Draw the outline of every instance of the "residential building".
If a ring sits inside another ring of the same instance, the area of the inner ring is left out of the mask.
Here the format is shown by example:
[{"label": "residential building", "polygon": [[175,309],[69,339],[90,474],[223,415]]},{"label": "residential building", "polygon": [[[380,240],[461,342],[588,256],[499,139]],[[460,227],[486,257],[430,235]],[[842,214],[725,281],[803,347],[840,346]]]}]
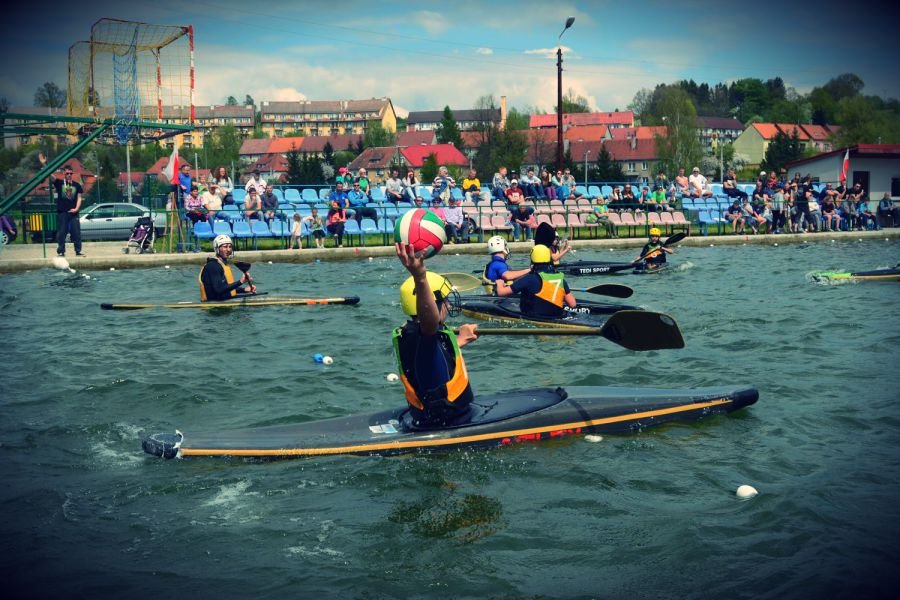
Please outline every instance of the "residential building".
[{"label": "residential building", "polygon": [[[563,128],[595,125],[604,125],[608,128],[612,129],[624,127],[634,127],[634,113],[630,111],[618,111],[614,112],[576,113],[563,113]],[[558,123],[558,116],[554,114],[538,114],[530,116],[529,128],[556,128]]]},{"label": "residential building", "polygon": [[451,144],[434,144],[405,147],[368,148],[348,165],[352,172],[362,167],[368,169],[370,178],[374,177],[377,182],[383,183],[390,174],[385,171],[389,165],[398,163],[404,165],[404,168],[414,170],[417,178],[421,178],[421,170],[424,162],[430,155],[434,154],[438,165],[453,166],[464,168],[469,166],[469,159],[458,149]]},{"label": "residential building", "polygon": [[[60,128],[66,125],[58,122],[26,122],[6,117],[4,127],[7,136],[3,141],[5,148],[15,149],[21,146],[36,143],[42,137],[49,135],[53,136],[58,144],[67,145],[74,144],[77,140],[75,135],[60,132]],[[53,116],[64,116],[68,114],[67,108],[31,107],[23,107],[10,107],[7,112],[17,114],[29,114]],[[75,132],[74,126],[70,131]],[[41,133],[44,129],[48,133]]]},{"label": "residential building", "polygon": [[[405,147],[424,144],[436,144],[436,139],[434,130],[425,130],[421,131],[410,131],[398,132],[396,141],[396,145]],[[465,146],[465,137],[468,132],[462,132]]]},{"label": "residential building", "polygon": [[[482,129],[487,126],[498,126],[505,121],[505,97],[500,108],[488,109],[477,109],[451,110],[453,117],[461,131],[470,131]],[[435,131],[443,118],[443,110],[439,111],[416,111],[410,112],[407,118],[407,131]]]},{"label": "residential building", "polygon": [[835,149],[816,156],[792,162],[786,165],[787,175],[790,179],[796,174],[803,176],[809,175],[820,182],[829,182],[838,183],[842,172],[844,158],[849,154],[849,165],[847,179],[848,186],[859,183],[868,195],[870,206],[874,206],[883,196],[886,191],[895,199],[900,199],[900,144],[859,144],[853,146]]},{"label": "residential building", "polygon": [[824,126],[805,124],[798,124],[754,123],[747,127],[734,141],[735,156],[742,158],[749,166],[758,166],[764,158],[770,142],[780,133],[791,136],[796,132],[800,145],[801,152],[805,152],[809,148],[816,151],[826,151],[831,148],[831,139],[838,128],[833,126]]},{"label": "residential building", "polygon": [[728,117],[717,117],[697,116],[699,139],[704,150],[710,152],[715,148],[719,142],[731,144],[740,136],[744,129],[743,125],[736,119]]},{"label": "residential building", "polygon": [[260,105],[260,127],[270,137],[278,137],[294,132],[301,133],[305,136],[315,136],[349,134],[363,134],[371,122],[378,122],[386,131],[396,131],[396,116],[391,100],[387,98],[373,98],[365,100],[314,101],[310,100],[286,102],[282,101],[263,101]]},{"label": "residential building", "polygon": [[628,140],[634,138],[641,140],[655,139],[656,136],[666,137],[668,133],[667,127],[663,126],[640,126],[636,127],[627,127],[610,129],[611,139],[616,140]]}]

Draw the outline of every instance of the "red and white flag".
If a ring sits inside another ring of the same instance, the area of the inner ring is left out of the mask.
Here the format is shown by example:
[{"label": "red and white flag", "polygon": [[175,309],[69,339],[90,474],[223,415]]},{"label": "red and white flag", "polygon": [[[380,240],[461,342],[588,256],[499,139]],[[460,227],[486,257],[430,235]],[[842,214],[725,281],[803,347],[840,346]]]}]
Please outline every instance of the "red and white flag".
[{"label": "red and white flag", "polygon": [[179,159],[177,146],[175,146],[166,166],[162,170],[163,175],[167,178],[170,183],[176,183],[176,179],[178,174],[179,164]]},{"label": "red and white flag", "polygon": [[847,176],[849,169],[849,147],[845,153],[844,160],[843,158],[841,173],[839,179],[841,184],[845,184],[847,180]]}]

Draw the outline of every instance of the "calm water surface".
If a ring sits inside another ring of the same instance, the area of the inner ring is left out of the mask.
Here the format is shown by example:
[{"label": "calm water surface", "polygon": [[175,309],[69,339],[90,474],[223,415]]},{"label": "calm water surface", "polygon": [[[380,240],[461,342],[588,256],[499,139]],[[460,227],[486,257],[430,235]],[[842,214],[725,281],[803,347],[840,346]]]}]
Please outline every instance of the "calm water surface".
[{"label": "calm water surface", "polygon": [[[272,308],[213,315],[204,311],[101,312],[99,302],[183,300],[197,297],[196,268],[88,272],[89,278],[50,269],[0,278],[0,329],[4,370],[0,448],[3,481],[2,568],[6,595],[33,597],[184,597],[501,598],[886,597],[898,582],[900,415],[897,370],[899,284],[816,285],[805,276],[812,270],[891,267],[900,259],[897,242],[821,242],[808,245],[678,249],[679,270],[662,276],[576,279],[577,287],[613,281],[634,286],[633,302],[674,315],[688,341],[685,350],[633,353],[598,339],[483,339],[465,350],[474,386],[479,393],[555,384],[684,387],[747,382],[760,388],[760,403],[734,415],[587,442],[582,437],[495,450],[393,458],[335,457],[267,462],[213,459],[158,460],[142,454],[139,441],[145,434],[177,427],[211,430],[303,421],[388,408],[403,402],[400,387],[384,380],[395,369],[388,330],[402,320],[395,293],[403,275],[396,260],[253,266],[260,288],[276,293],[359,294],[358,307]],[[435,271],[467,271],[480,266],[480,258],[443,255],[429,261]],[[576,258],[627,260],[635,251],[580,251]],[[733,491],[747,482],[761,491],[753,501],[739,501]],[[335,357],[329,368],[310,360],[316,351]]]}]

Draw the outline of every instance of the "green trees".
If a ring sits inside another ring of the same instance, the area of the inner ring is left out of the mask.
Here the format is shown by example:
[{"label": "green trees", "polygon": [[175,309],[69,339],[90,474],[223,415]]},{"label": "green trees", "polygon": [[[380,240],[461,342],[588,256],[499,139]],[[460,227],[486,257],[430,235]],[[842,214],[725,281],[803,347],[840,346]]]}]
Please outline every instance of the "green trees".
[{"label": "green trees", "polygon": [[605,146],[602,146],[599,154],[588,177],[593,181],[610,182],[620,182],[626,179],[624,172],[619,164],[615,162]]},{"label": "green trees", "polygon": [[38,107],[61,108],[66,107],[66,92],[60,88],[54,82],[44,82],[36,91],[34,97],[34,106]]},{"label": "green trees", "polygon": [[788,136],[780,132],[770,142],[766,152],[765,157],[761,164],[761,169],[770,172],[778,173],[784,168],[787,163],[800,159],[803,155],[800,146],[799,138],[795,129],[793,135]]},{"label": "green trees", "polygon": [[362,147],[357,149],[359,154],[364,148],[373,147],[383,147],[396,145],[396,134],[384,128],[379,121],[370,121],[367,127],[362,140]]},{"label": "green trees", "polygon": [[668,173],[673,173],[682,167],[688,169],[699,164],[702,157],[702,152],[697,130],[696,109],[687,93],[676,87],[665,87],[655,100],[653,109],[661,124],[667,126],[667,136],[656,136],[657,154],[660,168]]},{"label": "green trees", "polygon": [[457,148],[462,148],[462,139],[460,130],[449,106],[444,106],[442,118],[435,131],[436,139],[439,144],[452,144]]}]

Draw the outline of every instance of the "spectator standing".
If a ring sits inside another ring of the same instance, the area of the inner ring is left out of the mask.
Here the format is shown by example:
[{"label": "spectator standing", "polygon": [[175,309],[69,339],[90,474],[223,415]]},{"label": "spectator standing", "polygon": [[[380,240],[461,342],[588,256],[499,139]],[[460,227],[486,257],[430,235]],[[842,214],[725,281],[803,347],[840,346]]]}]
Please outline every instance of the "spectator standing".
[{"label": "spectator standing", "polygon": [[[83,257],[80,229],[80,210],[83,200],[83,189],[80,183],[74,181],[74,174],[71,166],[65,166],[63,172],[63,179],[55,179],[52,183],[56,199],[57,219],[57,256],[65,256],[65,249],[66,237],[70,234],[76,256]],[[38,156],[42,166],[46,165],[46,156],[40,152]]]},{"label": "spectator standing", "polygon": [[192,188],[192,179],[190,171],[190,165],[186,163],[181,165],[178,177],[178,207],[184,207],[185,205],[187,196],[189,196]]},{"label": "spectator standing", "polygon": [[474,168],[468,171],[467,177],[462,180],[462,188],[465,193],[465,199],[470,202],[475,202],[476,198],[481,200],[481,202],[489,203],[491,198],[490,192],[481,190],[481,183]]},{"label": "spectator standing", "polygon": [[294,213],[292,220],[291,237],[289,249],[294,250],[296,245],[297,250],[302,249],[302,219],[299,213]]},{"label": "spectator standing", "polygon": [[371,197],[370,188],[371,190],[371,184],[369,179],[367,175],[367,170],[364,168],[360,168],[356,177],[353,183],[358,183],[360,189],[367,197]]},{"label": "spectator standing", "polygon": [[266,188],[266,182],[262,178],[258,169],[255,169],[250,178],[245,185],[245,191],[249,194],[251,189],[256,189],[257,197],[261,197]]},{"label": "spectator standing", "polygon": [[784,187],[780,186],[775,189],[771,202],[772,224],[772,232],[775,234],[783,233],[786,221],[785,216],[785,198]]},{"label": "spectator standing", "polygon": [[807,232],[820,231],[821,229],[821,214],[819,205],[814,195],[814,192],[811,187],[807,187],[805,192],[807,203],[807,213],[808,217],[807,222]]}]

